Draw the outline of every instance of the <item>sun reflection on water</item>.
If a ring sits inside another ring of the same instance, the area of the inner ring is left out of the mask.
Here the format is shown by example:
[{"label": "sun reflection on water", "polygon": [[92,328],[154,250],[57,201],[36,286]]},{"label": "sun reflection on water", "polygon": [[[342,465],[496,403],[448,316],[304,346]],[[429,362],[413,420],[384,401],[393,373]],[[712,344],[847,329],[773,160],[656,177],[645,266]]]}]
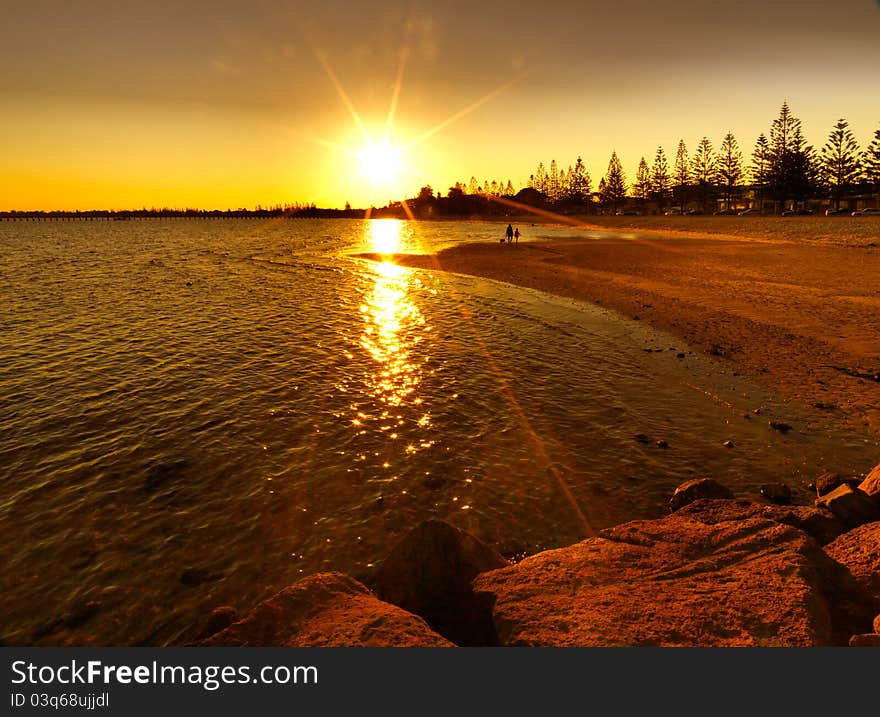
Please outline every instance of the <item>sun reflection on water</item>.
[{"label": "sun reflection on water", "polygon": [[[421,339],[413,330],[425,325],[425,319],[408,294],[411,278],[409,270],[387,261],[372,265],[377,274],[372,292],[366,298],[360,309],[365,325],[359,342],[378,365],[368,380],[376,398],[389,406],[397,407],[406,403],[418,406],[422,401],[415,394],[421,380],[419,363],[412,358],[412,348]],[[396,253],[401,247],[403,221],[379,220],[367,222],[367,241],[376,251],[384,255]]]}]

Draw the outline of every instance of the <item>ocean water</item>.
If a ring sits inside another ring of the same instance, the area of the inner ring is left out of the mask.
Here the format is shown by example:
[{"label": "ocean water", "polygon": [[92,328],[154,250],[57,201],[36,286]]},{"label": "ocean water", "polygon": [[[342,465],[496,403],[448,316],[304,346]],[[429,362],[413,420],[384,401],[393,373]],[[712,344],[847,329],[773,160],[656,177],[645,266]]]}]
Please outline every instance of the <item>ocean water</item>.
[{"label": "ocean water", "polygon": [[[813,411],[782,401],[672,337],[598,307],[484,280],[358,259],[357,252],[426,252],[464,241],[496,242],[504,227],[492,224],[322,220],[168,220],[115,222],[0,222],[0,639],[9,644],[179,644],[192,639],[201,619],[220,604],[248,608],[306,574],[333,569],[365,578],[402,533],[428,517],[443,518],[478,535],[511,557],[572,542],[620,521],[662,515],[673,488],[690,477],[713,476],[744,497],[756,497],[761,482],[784,480],[803,503],[809,499],[806,483],[825,470],[862,472],[876,461],[876,441],[827,427]],[[573,237],[572,230],[523,227],[526,240]],[[786,421],[796,429],[784,435],[769,428],[768,420]]]}]

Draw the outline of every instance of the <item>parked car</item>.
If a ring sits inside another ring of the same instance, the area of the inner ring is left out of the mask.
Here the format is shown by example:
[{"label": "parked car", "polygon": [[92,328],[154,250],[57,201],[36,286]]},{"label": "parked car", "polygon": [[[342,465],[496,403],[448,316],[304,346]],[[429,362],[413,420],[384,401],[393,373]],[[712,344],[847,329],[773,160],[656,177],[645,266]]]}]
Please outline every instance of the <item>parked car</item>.
[{"label": "parked car", "polygon": [[844,216],[850,214],[849,210],[829,208],[825,212],[825,216]]},{"label": "parked car", "polygon": [[758,215],[762,214],[761,210],[754,208],[751,208],[738,212],[738,216],[749,216]]},{"label": "parked car", "polygon": [[664,212],[664,215],[668,216],[673,215],[680,215],[683,213],[682,212],[681,208],[677,207],[671,207]]},{"label": "parked car", "polygon": [[880,216],[880,209],[874,208],[864,208],[864,209],[853,211],[850,216]]},{"label": "parked car", "polygon": [[719,210],[713,212],[713,216],[722,216],[735,215],[738,213],[732,209],[725,209]]},{"label": "parked car", "polygon": [[618,210],[616,213],[617,216],[641,216],[641,211],[630,209],[624,210]]}]

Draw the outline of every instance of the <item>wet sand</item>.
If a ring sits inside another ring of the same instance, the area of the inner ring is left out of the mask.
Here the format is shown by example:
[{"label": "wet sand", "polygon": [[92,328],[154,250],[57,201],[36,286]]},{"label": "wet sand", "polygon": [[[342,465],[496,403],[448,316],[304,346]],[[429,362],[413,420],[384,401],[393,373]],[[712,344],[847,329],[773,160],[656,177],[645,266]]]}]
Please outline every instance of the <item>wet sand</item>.
[{"label": "wet sand", "polygon": [[[714,236],[685,233],[674,225],[695,219],[688,217],[653,223],[651,234],[504,245],[474,244],[453,247],[434,255],[402,255],[394,258],[401,265],[480,276],[602,305],[685,339],[693,349],[704,351],[777,391],[783,398],[796,399],[821,411],[836,425],[880,436],[880,231],[880,222],[872,221],[846,225],[829,237],[815,229],[827,221],[816,217],[784,224],[785,220],[734,218],[754,236],[732,237],[724,221]],[[827,220],[846,223],[846,217]],[[526,226],[526,235],[538,231]]]}]

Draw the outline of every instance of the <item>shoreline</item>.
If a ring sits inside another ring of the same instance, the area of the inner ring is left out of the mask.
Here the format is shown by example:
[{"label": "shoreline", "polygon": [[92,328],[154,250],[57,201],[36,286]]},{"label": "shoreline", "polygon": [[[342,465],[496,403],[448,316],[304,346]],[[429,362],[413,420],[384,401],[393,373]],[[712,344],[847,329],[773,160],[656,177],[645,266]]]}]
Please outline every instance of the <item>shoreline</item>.
[{"label": "shoreline", "polygon": [[875,246],[801,241],[692,234],[685,237],[672,230],[658,230],[656,235],[637,234],[611,237],[585,236],[583,240],[522,241],[518,244],[474,243],[455,246],[430,255],[397,255],[357,254],[359,258],[397,263],[410,268],[437,270],[485,278],[599,305],[684,339],[693,347],[779,393],[783,398],[797,400],[819,411],[835,425],[880,437],[880,328],[875,320],[880,313],[880,253]]}]

